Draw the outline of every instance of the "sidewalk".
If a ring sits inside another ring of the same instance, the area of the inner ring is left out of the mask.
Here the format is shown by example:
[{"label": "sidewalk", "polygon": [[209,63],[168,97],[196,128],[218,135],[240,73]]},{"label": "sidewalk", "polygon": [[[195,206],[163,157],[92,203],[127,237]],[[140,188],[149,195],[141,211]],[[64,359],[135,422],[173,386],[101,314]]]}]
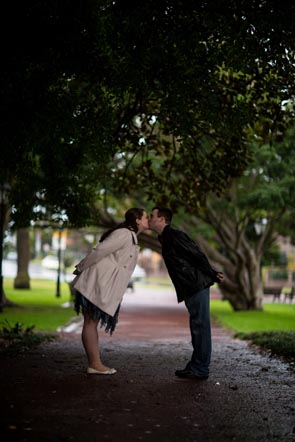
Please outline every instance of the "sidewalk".
[{"label": "sidewalk", "polygon": [[89,376],[85,374],[86,362],[80,339],[81,321],[69,332],[63,331],[59,340],[42,346],[16,359],[2,358],[0,373],[2,404],[1,419],[2,441],[47,441],[54,442],[63,441],[88,442],[105,441],[214,442],[236,441],[241,442],[295,441],[295,375],[288,370],[288,365],[249,349],[245,342],[233,339],[228,333],[213,325],[213,351],[210,378],[206,381],[200,382],[179,379],[174,376],[175,369],[183,367],[191,353],[187,312],[182,304],[177,304],[173,289],[156,290],[136,288],[135,293],[127,293],[124,299],[117,328],[112,338],[101,331],[101,343],[103,359],[106,364],[117,368],[118,372],[115,376]]}]

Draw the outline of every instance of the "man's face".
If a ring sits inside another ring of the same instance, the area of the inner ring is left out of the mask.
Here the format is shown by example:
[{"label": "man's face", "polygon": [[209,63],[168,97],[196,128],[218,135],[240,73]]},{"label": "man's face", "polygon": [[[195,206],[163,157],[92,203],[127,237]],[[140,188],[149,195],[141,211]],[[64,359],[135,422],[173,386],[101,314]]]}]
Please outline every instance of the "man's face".
[{"label": "man's face", "polygon": [[154,209],[151,214],[149,220],[149,225],[150,229],[155,231],[159,233],[160,232],[161,232],[165,223],[163,217],[159,217],[158,214],[158,209]]},{"label": "man's face", "polygon": [[139,231],[141,232],[149,229],[149,219],[146,212],[144,211],[142,216],[141,219],[137,219],[136,221]]}]

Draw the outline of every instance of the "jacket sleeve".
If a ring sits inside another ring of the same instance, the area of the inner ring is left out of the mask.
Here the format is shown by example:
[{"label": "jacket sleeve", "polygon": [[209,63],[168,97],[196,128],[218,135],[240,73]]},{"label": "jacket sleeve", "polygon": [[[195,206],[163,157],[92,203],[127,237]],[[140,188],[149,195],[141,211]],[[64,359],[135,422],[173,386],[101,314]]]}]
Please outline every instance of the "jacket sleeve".
[{"label": "jacket sleeve", "polygon": [[89,267],[96,263],[105,257],[115,252],[120,249],[132,244],[132,235],[128,229],[123,228],[114,231],[101,243],[94,247],[88,255],[81,261],[76,265],[76,269],[74,273],[79,274],[84,270]]},{"label": "jacket sleeve", "polygon": [[213,269],[208,260],[205,254],[201,251],[197,245],[186,233],[179,231],[179,234],[174,239],[174,246],[178,253],[190,262],[190,264],[194,266],[200,270],[204,273],[209,275],[213,277],[216,282],[219,282],[217,275],[218,272],[214,269]]}]

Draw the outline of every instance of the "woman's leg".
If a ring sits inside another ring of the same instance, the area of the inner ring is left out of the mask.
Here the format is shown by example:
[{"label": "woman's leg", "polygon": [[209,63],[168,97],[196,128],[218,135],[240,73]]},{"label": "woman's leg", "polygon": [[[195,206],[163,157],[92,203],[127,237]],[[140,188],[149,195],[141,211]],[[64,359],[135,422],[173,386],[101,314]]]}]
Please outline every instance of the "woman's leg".
[{"label": "woman's leg", "polygon": [[100,358],[99,341],[99,337],[97,327],[98,329],[98,320],[94,320],[88,315],[84,313],[84,321],[82,333],[82,342],[87,356],[88,362],[88,366],[96,370],[100,371],[104,371],[110,369],[105,366],[102,362]]}]

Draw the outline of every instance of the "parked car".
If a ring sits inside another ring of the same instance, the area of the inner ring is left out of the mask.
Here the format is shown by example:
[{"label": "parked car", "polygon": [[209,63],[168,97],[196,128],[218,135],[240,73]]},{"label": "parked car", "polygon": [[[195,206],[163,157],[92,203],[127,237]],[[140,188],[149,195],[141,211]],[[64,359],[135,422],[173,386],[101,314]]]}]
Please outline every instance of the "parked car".
[{"label": "parked car", "polygon": [[55,256],[51,255],[47,255],[46,257],[42,259],[41,264],[44,267],[48,269],[52,269],[57,270],[58,268],[58,258]]},{"label": "parked car", "polygon": [[144,269],[138,265],[136,265],[136,266],[130,280],[128,284],[127,289],[130,289],[133,293],[134,291],[134,282],[138,281],[146,276],[146,273]]},{"label": "parked car", "polygon": [[8,260],[13,260],[13,261],[17,260],[17,252],[13,251],[11,251],[7,253],[6,258]]},{"label": "parked car", "polygon": [[136,266],[131,277],[131,280],[136,281],[140,280],[142,278],[146,277],[146,273],[144,269],[138,265],[136,265]]}]

